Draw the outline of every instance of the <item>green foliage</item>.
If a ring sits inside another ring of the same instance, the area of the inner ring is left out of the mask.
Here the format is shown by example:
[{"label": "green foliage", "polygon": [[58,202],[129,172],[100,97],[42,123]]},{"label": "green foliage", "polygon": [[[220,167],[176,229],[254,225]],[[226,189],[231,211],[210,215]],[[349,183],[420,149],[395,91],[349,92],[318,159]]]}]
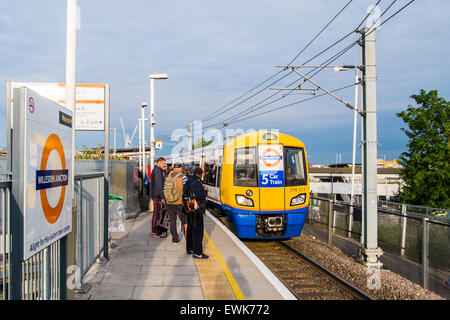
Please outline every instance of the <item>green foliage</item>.
[{"label": "green foliage", "polygon": [[199,148],[204,147],[209,145],[213,142],[212,140],[208,141],[206,141],[203,137],[200,142],[200,138],[199,141],[198,139],[196,143],[192,145],[192,148],[193,150]]},{"label": "green foliage", "polygon": [[404,168],[400,174],[405,183],[398,194],[399,199],[404,203],[421,205],[442,208],[450,208],[450,170],[449,166],[450,156],[449,136],[450,130],[449,120],[450,114],[450,102],[438,96],[438,90],[432,90],[428,92],[421,90],[419,95],[411,95],[418,107],[408,106],[407,110],[396,114],[408,125],[409,129],[401,128],[409,138],[408,151],[401,154],[400,162]]},{"label": "green foliage", "polygon": [[[75,159],[81,159],[98,160],[102,160],[104,159],[104,155],[103,148],[100,143],[98,146],[94,148],[89,148],[85,145],[82,146],[83,150],[81,152],[79,151],[76,152]],[[119,155],[114,156],[114,155],[111,149],[110,152],[110,159],[113,160],[123,160],[124,158],[123,156]]]}]

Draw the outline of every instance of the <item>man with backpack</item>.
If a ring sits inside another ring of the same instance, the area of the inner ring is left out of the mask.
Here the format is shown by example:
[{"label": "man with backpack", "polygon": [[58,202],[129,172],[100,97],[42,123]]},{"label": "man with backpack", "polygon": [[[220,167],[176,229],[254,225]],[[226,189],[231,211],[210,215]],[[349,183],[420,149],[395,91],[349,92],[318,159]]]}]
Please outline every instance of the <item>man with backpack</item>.
[{"label": "man with backpack", "polygon": [[170,230],[172,237],[172,243],[177,245],[180,241],[178,234],[176,224],[178,216],[183,226],[185,225],[184,219],[183,206],[182,202],[183,186],[183,178],[182,165],[179,163],[175,163],[172,171],[167,177],[165,183],[164,191],[164,195],[168,209],[170,225]]},{"label": "man with backpack", "polygon": [[204,221],[203,216],[205,212],[206,202],[206,198],[208,191],[208,189],[202,185],[201,177],[204,171],[199,167],[195,167],[193,176],[188,179],[183,188],[183,200],[188,218],[188,222],[186,240],[186,250],[188,255],[193,254],[193,257],[199,259],[206,259],[210,257],[204,254],[202,244],[204,229]]}]

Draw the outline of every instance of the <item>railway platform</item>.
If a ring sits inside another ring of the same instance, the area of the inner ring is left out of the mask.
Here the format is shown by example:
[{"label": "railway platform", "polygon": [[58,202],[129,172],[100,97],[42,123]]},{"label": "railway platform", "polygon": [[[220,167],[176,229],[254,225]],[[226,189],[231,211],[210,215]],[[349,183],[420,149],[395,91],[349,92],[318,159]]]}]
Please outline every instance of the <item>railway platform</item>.
[{"label": "railway platform", "polygon": [[110,249],[110,260],[105,265],[95,264],[84,277],[83,283],[89,290],[85,293],[78,293],[75,299],[82,300],[296,300],[295,296],[287,289],[241,241],[208,212],[205,218],[204,252],[209,255],[209,259],[195,259],[190,255],[186,255],[184,235],[179,245],[172,244],[170,233],[167,238],[154,239],[149,235],[152,213],[148,211],[133,219],[127,220],[125,233],[111,233],[114,246]]}]

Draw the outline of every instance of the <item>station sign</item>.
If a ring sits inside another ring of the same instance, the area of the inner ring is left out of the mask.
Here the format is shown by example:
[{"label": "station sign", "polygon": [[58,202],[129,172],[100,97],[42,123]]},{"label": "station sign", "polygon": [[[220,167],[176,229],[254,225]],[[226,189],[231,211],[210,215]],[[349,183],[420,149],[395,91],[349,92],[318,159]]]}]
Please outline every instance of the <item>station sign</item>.
[{"label": "station sign", "polygon": [[[76,84],[75,130],[80,131],[104,131],[105,127],[105,84]],[[26,82],[11,82],[11,90],[25,86],[33,90],[42,96],[47,98],[64,106],[66,106],[66,87],[64,83]]]},{"label": "station sign", "polygon": [[23,164],[23,173],[18,180],[23,193],[21,207],[23,214],[23,260],[27,259],[66,235],[72,231],[72,174],[71,170],[72,158],[72,125],[73,113],[68,109],[40,95],[36,92],[24,87],[18,108],[24,108],[20,113],[24,116],[20,126],[23,133],[18,153],[22,154]]},{"label": "station sign", "polygon": [[283,145],[259,145],[259,187],[284,187],[284,168],[283,149]]},{"label": "station sign", "polygon": [[156,140],[155,143],[155,149],[157,150],[161,150],[163,147],[163,141],[161,140]]}]

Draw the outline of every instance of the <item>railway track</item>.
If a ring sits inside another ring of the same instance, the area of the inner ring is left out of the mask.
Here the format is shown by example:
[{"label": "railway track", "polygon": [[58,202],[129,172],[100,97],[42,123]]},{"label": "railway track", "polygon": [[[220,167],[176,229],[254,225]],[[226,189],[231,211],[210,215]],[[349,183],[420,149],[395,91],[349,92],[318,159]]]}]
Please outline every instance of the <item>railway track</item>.
[{"label": "railway track", "polygon": [[[250,241],[243,241],[246,246],[257,256],[261,259],[264,263],[295,296],[301,300],[374,300],[374,298],[305,255],[289,245],[289,242],[294,240],[254,240]],[[215,212],[209,211],[213,214],[226,226],[232,230],[226,218]]]}]

